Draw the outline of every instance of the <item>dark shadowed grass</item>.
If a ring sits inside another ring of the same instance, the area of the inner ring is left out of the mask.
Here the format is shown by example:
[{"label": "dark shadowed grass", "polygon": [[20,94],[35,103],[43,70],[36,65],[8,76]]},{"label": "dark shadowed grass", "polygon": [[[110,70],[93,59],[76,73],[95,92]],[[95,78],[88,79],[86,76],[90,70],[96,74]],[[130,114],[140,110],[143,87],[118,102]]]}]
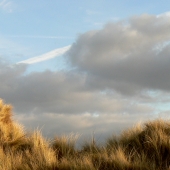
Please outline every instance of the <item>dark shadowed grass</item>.
[{"label": "dark shadowed grass", "polygon": [[75,147],[77,138],[77,135],[64,136],[60,137],[56,137],[51,141],[45,139],[38,130],[29,134],[26,134],[22,126],[12,120],[11,105],[5,105],[1,99],[0,101],[0,170],[170,170],[170,121],[166,121],[159,119],[148,122],[142,125],[138,125],[125,131],[118,136],[114,135],[107,139],[103,146],[98,146],[94,138],[90,141],[85,143],[78,149]]}]

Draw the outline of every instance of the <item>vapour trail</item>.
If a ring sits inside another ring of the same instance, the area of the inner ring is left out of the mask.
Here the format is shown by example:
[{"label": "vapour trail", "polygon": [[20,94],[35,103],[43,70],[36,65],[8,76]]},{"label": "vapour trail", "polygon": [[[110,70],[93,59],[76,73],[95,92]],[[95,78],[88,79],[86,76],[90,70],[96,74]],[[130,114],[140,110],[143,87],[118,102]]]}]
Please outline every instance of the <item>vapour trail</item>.
[{"label": "vapour trail", "polygon": [[39,56],[34,57],[29,59],[18,62],[17,64],[22,64],[20,63],[28,64],[32,64],[40,62],[54,58],[63,54],[70,49],[71,45],[67,46],[61,48],[58,48],[47,53],[43,54]]}]

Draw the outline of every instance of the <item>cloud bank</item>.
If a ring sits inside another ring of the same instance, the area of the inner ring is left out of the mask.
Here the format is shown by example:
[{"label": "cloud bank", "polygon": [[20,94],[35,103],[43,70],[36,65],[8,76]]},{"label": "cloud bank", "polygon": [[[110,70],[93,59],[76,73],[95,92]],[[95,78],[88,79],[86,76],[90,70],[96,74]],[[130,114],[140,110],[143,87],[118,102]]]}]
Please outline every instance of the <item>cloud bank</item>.
[{"label": "cloud bank", "polygon": [[89,80],[94,88],[98,88],[102,89],[107,88],[118,91],[124,94],[129,94],[139,92],[142,90],[148,90],[152,89],[157,90],[170,90],[170,66],[169,68],[170,58],[169,54],[170,50],[170,43],[169,45],[170,37],[170,23],[169,16],[163,15],[159,17],[145,14],[140,16],[131,18],[127,21],[123,21],[115,23],[109,23],[101,30],[86,32],[79,37],[76,43],[74,43],[69,53],[68,57],[72,66],[77,67],[77,70],[85,72],[89,75]]},{"label": "cloud bank", "polygon": [[[90,31],[80,35],[69,50],[69,46],[61,49],[67,51],[65,58],[72,68],[68,71],[62,71],[56,72],[52,71],[34,72],[28,74],[24,74],[27,68],[25,64],[17,64],[12,67],[6,64],[1,63],[0,72],[0,97],[14,106],[15,117],[29,127],[43,126],[46,135],[60,134],[64,133],[75,132],[89,134],[95,131],[97,136],[103,138],[104,135],[119,132],[124,128],[128,127],[139,121],[151,119],[161,115],[168,115],[170,107],[162,108],[163,104],[168,104],[170,100],[169,96],[170,92],[170,67],[170,58],[169,54],[170,50],[170,17],[166,15],[157,16],[145,14],[140,16],[134,16],[127,20],[107,24],[103,29]],[[43,56],[24,62],[28,64],[42,61]],[[61,52],[60,48],[59,52],[55,51],[54,54]],[[47,54],[47,58],[52,55]]]}]

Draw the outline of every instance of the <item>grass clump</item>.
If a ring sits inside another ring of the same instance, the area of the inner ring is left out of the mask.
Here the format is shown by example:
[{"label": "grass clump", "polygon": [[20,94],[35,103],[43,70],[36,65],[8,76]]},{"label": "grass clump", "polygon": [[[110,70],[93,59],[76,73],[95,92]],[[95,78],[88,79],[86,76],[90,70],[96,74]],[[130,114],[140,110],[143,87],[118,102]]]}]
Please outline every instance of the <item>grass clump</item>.
[{"label": "grass clump", "polygon": [[89,142],[84,143],[80,149],[76,149],[75,145],[76,145],[77,136],[72,135],[68,136],[57,137],[52,141],[46,140],[38,130],[30,134],[27,134],[22,126],[12,120],[12,109],[10,105],[5,105],[1,99],[0,101],[0,169],[3,170],[170,170],[170,121],[165,121],[161,119],[154,120],[127,130],[118,136],[114,135],[107,139],[104,145],[102,146],[97,145],[94,138]]}]

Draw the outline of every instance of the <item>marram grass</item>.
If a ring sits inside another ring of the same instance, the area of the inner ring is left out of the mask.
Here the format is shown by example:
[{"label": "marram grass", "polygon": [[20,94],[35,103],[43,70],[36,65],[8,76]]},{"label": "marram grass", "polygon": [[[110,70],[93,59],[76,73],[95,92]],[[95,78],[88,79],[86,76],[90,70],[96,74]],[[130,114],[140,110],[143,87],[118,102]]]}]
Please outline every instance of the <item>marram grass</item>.
[{"label": "marram grass", "polygon": [[143,125],[139,125],[123,132],[121,135],[108,138],[103,146],[98,146],[95,141],[95,139],[88,143],[84,143],[80,149],[75,149],[76,140],[77,136],[68,136],[56,137],[53,141],[49,141],[44,138],[39,131],[32,132],[32,134],[27,134],[24,130],[22,126],[12,120],[12,110],[10,105],[5,105],[1,99],[0,102],[0,170],[170,170],[170,121],[166,121],[159,119],[153,121],[147,122]]}]

